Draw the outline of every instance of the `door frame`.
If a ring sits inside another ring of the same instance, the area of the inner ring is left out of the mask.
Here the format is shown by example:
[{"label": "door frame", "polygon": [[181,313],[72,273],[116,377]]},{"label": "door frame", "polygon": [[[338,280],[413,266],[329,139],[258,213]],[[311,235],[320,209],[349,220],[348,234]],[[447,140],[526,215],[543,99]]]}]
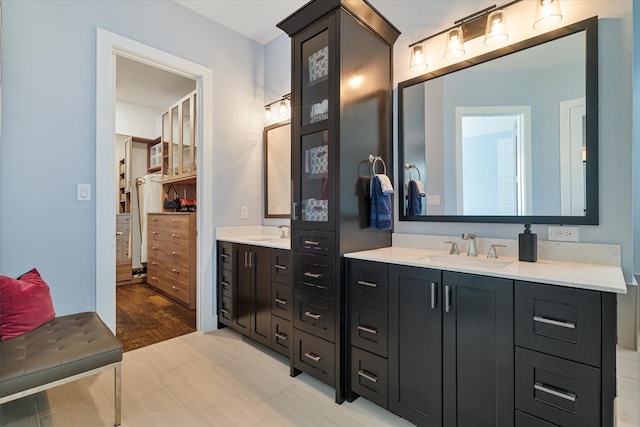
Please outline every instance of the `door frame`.
[{"label": "door frame", "polygon": [[197,123],[197,144],[200,154],[196,159],[198,180],[197,191],[198,207],[196,248],[197,252],[196,293],[196,330],[204,332],[217,329],[217,312],[214,308],[213,281],[215,266],[214,247],[214,215],[213,202],[216,190],[213,184],[213,71],[209,68],[97,27],[96,42],[96,164],[95,199],[96,213],[95,226],[96,250],[95,280],[96,312],[110,329],[115,332],[116,316],[115,259],[115,226],[117,181],[115,174],[115,55],[122,56],[196,80],[197,100],[200,119]]}]

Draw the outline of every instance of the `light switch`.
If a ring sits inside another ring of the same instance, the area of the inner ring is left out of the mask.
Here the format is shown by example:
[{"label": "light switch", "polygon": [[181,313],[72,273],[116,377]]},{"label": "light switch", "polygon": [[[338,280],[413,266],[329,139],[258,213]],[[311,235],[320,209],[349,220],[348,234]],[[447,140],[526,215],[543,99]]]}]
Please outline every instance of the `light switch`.
[{"label": "light switch", "polygon": [[77,200],[80,201],[90,201],[91,199],[91,185],[89,184],[77,184]]}]

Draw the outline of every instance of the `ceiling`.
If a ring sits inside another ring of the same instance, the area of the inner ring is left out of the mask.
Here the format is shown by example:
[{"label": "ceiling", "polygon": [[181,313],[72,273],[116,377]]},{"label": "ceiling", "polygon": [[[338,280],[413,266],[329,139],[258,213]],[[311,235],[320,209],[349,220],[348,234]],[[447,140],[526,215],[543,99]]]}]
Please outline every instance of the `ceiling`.
[{"label": "ceiling", "polygon": [[[308,2],[306,0],[174,0],[179,4],[263,45],[284,33],[275,25]],[[401,46],[425,37],[452,25],[454,21],[493,4],[493,0],[369,0],[369,3],[401,31],[402,35],[396,46]],[[116,67],[116,100],[139,105],[158,110],[164,110],[195,88],[195,81],[118,56]]]}]

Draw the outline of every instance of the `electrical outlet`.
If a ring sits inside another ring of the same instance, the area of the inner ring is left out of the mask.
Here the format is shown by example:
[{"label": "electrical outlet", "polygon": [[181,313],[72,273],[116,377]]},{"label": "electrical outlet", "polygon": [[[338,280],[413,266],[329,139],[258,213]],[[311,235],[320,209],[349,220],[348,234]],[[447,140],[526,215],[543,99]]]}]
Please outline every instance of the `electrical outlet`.
[{"label": "electrical outlet", "polygon": [[243,219],[248,219],[248,207],[244,206],[241,207],[241,211],[240,218]]},{"label": "electrical outlet", "polygon": [[548,240],[553,241],[578,242],[579,240],[578,227],[548,226]]}]

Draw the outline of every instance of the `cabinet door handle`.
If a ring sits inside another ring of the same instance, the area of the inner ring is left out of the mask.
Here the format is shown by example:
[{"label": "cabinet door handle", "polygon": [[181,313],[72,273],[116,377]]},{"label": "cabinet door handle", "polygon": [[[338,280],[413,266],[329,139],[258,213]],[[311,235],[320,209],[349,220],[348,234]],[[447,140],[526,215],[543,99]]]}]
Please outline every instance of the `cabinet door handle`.
[{"label": "cabinet door handle", "polygon": [[367,282],[369,281],[358,280],[357,284],[361,285],[374,288],[377,288],[377,283]]},{"label": "cabinet door handle", "polygon": [[321,359],[321,357],[309,352],[305,352],[304,355],[306,357],[314,361],[315,362],[319,362]]},{"label": "cabinet door handle", "polygon": [[287,266],[276,264],[273,266],[277,269],[283,270],[287,270]]},{"label": "cabinet door handle", "polygon": [[248,260],[248,252],[244,252],[244,266],[246,267],[250,267]]},{"label": "cabinet door handle", "polygon": [[278,338],[286,341],[287,339],[288,341],[288,336],[285,335],[280,333],[275,333],[274,335]]},{"label": "cabinet door handle", "polygon": [[368,333],[374,334],[377,334],[377,329],[375,329],[359,325],[358,324],[357,329]]},{"label": "cabinet door handle", "polygon": [[378,379],[378,377],[363,370],[359,370],[358,373],[358,375],[374,383],[377,383]]},{"label": "cabinet door handle", "polygon": [[437,283],[433,282],[432,281],[430,285],[431,287],[431,308],[434,309],[436,308],[437,304]]},{"label": "cabinet door handle", "polygon": [[123,232],[116,232],[117,237],[118,236],[123,235]]},{"label": "cabinet door handle", "polygon": [[180,272],[179,270],[174,268],[173,270],[172,268],[172,272],[175,273],[179,274]]},{"label": "cabinet door handle", "polygon": [[228,283],[230,282],[222,281],[220,283],[223,287],[228,288],[230,284]]},{"label": "cabinet door handle", "polygon": [[567,392],[562,392],[551,389],[547,387],[543,384],[535,381],[534,385],[534,389],[550,394],[554,396],[562,398],[570,401],[575,402],[577,397],[575,394]]},{"label": "cabinet door handle", "polygon": [[317,314],[309,311],[307,311],[303,314],[306,316],[315,319],[315,320],[319,320],[322,316],[321,314]]},{"label": "cabinet door handle", "polygon": [[228,315],[230,312],[230,310],[228,309],[221,308],[220,311],[225,314]]},{"label": "cabinet door handle", "polygon": [[221,257],[227,259],[225,258],[229,258],[230,255],[223,253],[220,254]]},{"label": "cabinet door handle", "polygon": [[286,305],[289,303],[287,302],[289,301],[285,300],[279,298],[275,298],[274,301],[279,304]]},{"label": "cabinet door handle", "polygon": [[305,240],[304,243],[306,245],[316,246],[320,245],[320,242],[314,241]]},{"label": "cabinet door handle", "polygon": [[313,273],[309,272],[305,272],[304,275],[306,277],[315,278],[313,279],[318,279],[322,277],[322,274]]},{"label": "cabinet door handle", "polygon": [[445,310],[448,314],[450,312],[451,308],[451,288],[449,285],[445,285]]},{"label": "cabinet door handle", "polygon": [[552,325],[571,329],[575,329],[576,326],[574,322],[568,322],[558,321],[539,316],[535,316],[534,315],[533,320],[537,322],[544,323]]}]

